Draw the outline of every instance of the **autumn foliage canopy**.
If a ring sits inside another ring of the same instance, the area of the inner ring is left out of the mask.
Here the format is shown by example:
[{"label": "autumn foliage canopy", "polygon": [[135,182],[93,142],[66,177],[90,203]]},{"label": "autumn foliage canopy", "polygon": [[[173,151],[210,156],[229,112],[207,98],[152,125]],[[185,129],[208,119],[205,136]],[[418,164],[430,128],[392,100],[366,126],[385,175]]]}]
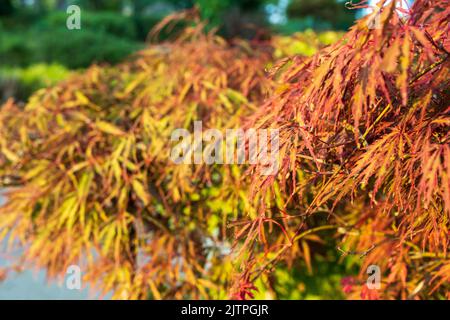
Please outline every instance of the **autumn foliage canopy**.
[{"label": "autumn foliage canopy", "polygon": [[[343,291],[349,298],[386,299],[450,298],[450,111],[449,96],[450,7],[448,0],[417,0],[409,11],[396,7],[397,1],[381,1],[375,13],[358,21],[340,40],[309,57],[301,55],[288,56],[289,48],[280,47],[280,38],[264,41],[223,40],[196,21],[173,41],[153,44],[117,67],[94,66],[56,86],[37,92],[24,107],[9,100],[0,111],[0,183],[8,187],[6,204],[0,208],[0,239],[8,239],[10,247],[25,247],[21,263],[45,267],[50,277],[63,276],[69,264],[83,266],[85,280],[120,299],[249,298],[264,290],[276,297],[277,270],[303,268],[313,273],[315,258],[337,258],[335,264],[351,261],[361,272],[351,275],[342,274]],[[270,176],[264,176],[260,165],[181,165],[170,162],[171,134],[177,127],[192,131],[194,121],[201,120],[205,128],[224,130],[232,128],[279,129],[279,172]],[[374,290],[366,287],[367,268],[373,264],[381,269],[381,288]],[[176,17],[192,19],[189,12]]]},{"label": "autumn foliage canopy", "polygon": [[[366,277],[365,271],[369,265],[378,265],[383,271],[382,289],[377,293],[370,293],[362,285],[363,296],[378,294],[385,298],[444,297],[448,293],[450,274],[450,262],[447,255],[450,241],[450,117],[449,92],[450,9],[448,1],[416,1],[409,13],[396,9],[396,1],[392,1],[378,13],[359,21],[340,41],[308,59],[297,57],[282,62],[272,71],[274,80],[278,85],[273,96],[265,103],[256,116],[250,118],[248,126],[259,128],[280,127],[280,160],[282,164],[279,174],[268,178],[259,176],[257,166],[251,173],[253,192],[275,198],[278,191],[285,195],[278,208],[263,206],[257,219],[249,222],[249,236],[259,243],[264,253],[257,262],[254,255],[245,263],[242,283],[248,281],[261,264],[265,268],[281,260],[290,261],[298,254],[306,251],[299,241],[323,215],[326,219],[326,225],[316,227],[335,229],[342,253],[360,255],[362,259],[361,280]],[[276,215],[283,226],[279,238],[271,235],[272,241],[262,241],[266,227],[261,222]]]}]

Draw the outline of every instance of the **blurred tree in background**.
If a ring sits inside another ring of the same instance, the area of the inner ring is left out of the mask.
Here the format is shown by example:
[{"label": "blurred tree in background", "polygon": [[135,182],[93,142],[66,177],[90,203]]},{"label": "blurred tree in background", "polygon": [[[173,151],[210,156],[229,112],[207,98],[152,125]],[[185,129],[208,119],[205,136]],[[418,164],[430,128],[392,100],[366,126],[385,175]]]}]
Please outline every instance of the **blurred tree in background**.
[{"label": "blurred tree in background", "polygon": [[[111,11],[119,15],[125,15],[131,18],[132,23],[139,25],[144,20],[148,20],[147,27],[151,26],[151,22],[156,23],[155,18],[161,18],[172,12],[198,6],[203,18],[208,20],[212,26],[222,26],[221,31],[227,36],[238,36],[242,29],[248,29],[248,25],[252,24],[259,27],[268,25],[268,13],[267,6],[278,7],[287,17],[298,25],[322,29],[330,28],[337,29],[346,29],[354,20],[355,12],[347,9],[344,1],[340,0],[218,0],[102,0],[91,1],[86,0],[3,0],[0,6],[0,14],[4,16],[26,12],[42,14],[57,10],[64,11],[71,4],[79,5],[82,9],[96,12]],[[300,19],[302,23],[298,24]]]},{"label": "blurred tree in background", "polygon": [[288,17],[292,19],[301,19],[307,22],[309,27],[316,29],[331,29],[346,30],[354,23],[355,17],[355,12],[348,9],[345,4],[345,1],[337,0],[291,0],[287,10]]},{"label": "blurred tree in background", "polygon": [[0,16],[7,16],[12,14],[14,10],[14,8],[12,4],[11,0],[4,0],[0,5]]}]

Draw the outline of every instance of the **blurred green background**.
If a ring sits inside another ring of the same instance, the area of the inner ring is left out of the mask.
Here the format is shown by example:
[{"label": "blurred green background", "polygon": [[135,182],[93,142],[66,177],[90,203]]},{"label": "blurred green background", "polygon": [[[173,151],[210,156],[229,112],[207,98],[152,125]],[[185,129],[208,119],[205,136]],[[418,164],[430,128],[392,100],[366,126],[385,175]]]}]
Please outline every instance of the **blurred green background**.
[{"label": "blurred green background", "polygon": [[[121,61],[144,46],[150,30],[164,17],[174,12],[196,6],[200,9],[202,18],[208,21],[210,27],[217,27],[221,35],[227,38],[238,37],[251,38],[257,35],[275,33],[287,35],[308,29],[319,31],[330,30],[346,30],[355,20],[356,11],[346,9],[345,3],[341,0],[143,0],[0,0],[0,102],[12,97],[24,101],[37,89],[53,84],[67,77],[71,70],[83,69],[94,63],[108,63],[113,64]],[[81,8],[81,30],[67,30],[66,21],[69,15],[66,11],[69,6],[75,4]]]}]

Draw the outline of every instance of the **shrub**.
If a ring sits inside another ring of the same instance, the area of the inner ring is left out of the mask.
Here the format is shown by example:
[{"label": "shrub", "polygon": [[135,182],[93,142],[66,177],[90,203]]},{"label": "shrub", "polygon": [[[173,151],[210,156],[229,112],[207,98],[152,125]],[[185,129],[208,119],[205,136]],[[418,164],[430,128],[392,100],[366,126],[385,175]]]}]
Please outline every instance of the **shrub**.
[{"label": "shrub", "polygon": [[295,55],[307,56],[311,56],[315,54],[324,47],[337,42],[341,38],[343,34],[338,32],[329,31],[317,34],[313,30],[308,30],[304,32],[298,32],[288,36],[274,36],[272,41],[273,45],[276,49],[274,55],[276,58],[291,57]]},{"label": "shrub", "polygon": [[[91,32],[103,33],[126,39],[130,41],[134,40],[138,40],[137,35],[137,31],[133,19],[130,17],[125,16],[119,13],[111,12],[90,12],[83,9],[82,18],[82,27],[80,31],[87,30]],[[41,28],[47,30],[62,30],[66,28],[66,22],[68,15],[64,12],[56,12],[48,15],[40,22],[36,24],[36,28]]]},{"label": "shrub", "polygon": [[[38,51],[36,52],[35,59],[51,63],[59,63],[71,69],[83,68],[95,63],[118,63],[134,52],[142,48],[143,44],[136,42],[122,39],[110,34],[88,30],[73,31],[67,30],[55,30],[47,33],[43,33],[40,37],[40,42]],[[60,40],[65,38],[65,42]]]},{"label": "shrub", "polygon": [[94,63],[117,63],[144,46],[137,38],[137,32],[133,20],[113,13],[93,13],[85,12],[83,15],[82,30],[68,30],[66,26],[67,15],[61,13],[51,14],[34,22],[29,28],[23,30],[13,25],[0,34],[1,39],[0,56],[7,66],[20,66],[25,67],[36,63],[61,64],[71,69],[84,68]]},{"label": "shrub", "polygon": [[21,65],[25,65],[32,55],[33,49],[32,43],[28,39],[25,35],[17,32],[8,32],[0,29],[0,58],[2,61],[2,65],[14,66]]},{"label": "shrub", "polygon": [[68,77],[69,71],[63,66],[55,64],[50,65],[42,64],[38,64],[25,68],[4,68],[0,69],[0,98],[6,99],[14,96],[16,99],[25,100],[36,90],[54,85]]},{"label": "shrub", "polygon": [[226,221],[251,211],[240,180],[241,172],[234,166],[175,165],[169,159],[172,131],[176,128],[192,129],[193,121],[202,120],[204,128],[233,128],[239,125],[239,118],[253,112],[271,85],[265,78],[264,67],[271,56],[242,41],[231,45],[211,34],[203,34],[201,25],[188,29],[176,42],[150,46],[130,61],[116,67],[91,67],[81,75],[76,75],[59,85],[37,92],[22,111],[10,101],[4,106],[0,115],[0,174],[4,177],[3,182],[17,185],[7,193],[7,202],[0,210],[0,233],[3,239],[7,235],[27,248],[23,257],[26,262],[46,268],[50,277],[65,274],[68,265],[77,264],[81,266],[86,280],[99,285],[103,292],[114,290],[114,298],[223,298],[227,296],[226,288],[230,280],[232,262],[229,250]]},{"label": "shrub", "polygon": [[[249,122],[252,128],[280,128],[280,171],[277,176],[263,177],[258,175],[258,165],[251,170],[254,194],[269,200],[260,209],[258,217],[238,226],[248,230],[238,235],[246,240],[241,275],[236,282],[235,294],[243,299],[251,294],[254,280],[278,263],[290,265],[299,257],[308,257],[310,252],[307,237],[327,232],[340,240],[335,249],[361,263],[361,272],[357,279],[346,280],[344,284],[349,297],[376,298],[449,298],[450,260],[448,256],[450,217],[450,165],[449,52],[448,23],[450,16],[448,1],[416,0],[407,17],[400,15],[393,0],[383,8],[379,17],[373,15],[361,20],[336,44],[307,59],[298,57],[280,63],[271,73],[278,84],[276,92]],[[381,269],[381,291],[371,290],[365,283],[367,268],[375,264]]]}]

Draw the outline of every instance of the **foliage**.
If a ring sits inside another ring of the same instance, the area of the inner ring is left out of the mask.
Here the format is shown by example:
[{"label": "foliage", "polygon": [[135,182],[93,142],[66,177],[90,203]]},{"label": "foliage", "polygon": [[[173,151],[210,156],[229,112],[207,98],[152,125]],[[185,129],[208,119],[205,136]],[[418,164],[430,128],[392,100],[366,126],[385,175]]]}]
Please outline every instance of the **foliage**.
[{"label": "foliage", "polygon": [[330,31],[324,32],[318,34],[311,30],[307,30],[304,32],[298,32],[288,36],[284,36],[278,35],[274,36],[272,40],[275,50],[274,56],[279,59],[286,57],[291,57],[295,55],[307,56],[311,56],[321,49],[338,41],[342,37],[342,33]]},{"label": "foliage", "polygon": [[33,24],[41,20],[43,16],[57,12],[63,13],[69,5],[78,5],[82,9],[84,22],[84,13],[88,13],[87,19],[92,21],[88,15],[97,14],[115,16],[116,21],[127,20],[131,22],[130,26],[137,28],[139,38],[143,41],[150,29],[163,17],[178,10],[191,9],[199,6],[202,17],[210,27],[218,27],[226,31],[234,23],[238,22],[241,27],[246,27],[244,23],[249,21],[247,17],[257,15],[259,19],[252,19],[252,23],[259,26],[263,26],[265,21],[264,13],[262,9],[268,0],[173,0],[99,0],[95,1],[87,0],[60,0],[20,1],[3,0],[0,4],[0,16],[5,15],[13,26]]},{"label": "foliage", "polygon": [[[111,35],[87,30],[78,33],[67,30],[56,30],[52,33],[45,33],[41,39],[39,55],[41,55],[40,61],[45,61],[49,63],[60,63],[71,69],[82,68],[94,63],[117,63],[144,46],[137,42],[121,39]],[[74,47],[79,52],[75,55],[72,50]],[[68,41],[61,41],[61,39],[68,39]]]},{"label": "foliage", "polygon": [[17,99],[27,99],[31,94],[39,89],[51,86],[65,79],[69,75],[69,71],[63,66],[55,64],[50,65],[42,64],[37,64],[26,68],[4,68],[0,69],[0,92],[1,94],[0,99],[5,99],[10,97],[14,97]]},{"label": "foliage", "polygon": [[0,174],[3,184],[15,185],[7,194],[8,201],[0,210],[0,233],[2,238],[9,234],[13,245],[18,242],[27,248],[23,261],[46,268],[50,277],[65,274],[68,265],[77,264],[83,268],[84,280],[99,285],[103,292],[114,290],[114,298],[226,298],[226,286],[230,281],[232,259],[229,250],[226,222],[250,210],[244,187],[240,185],[240,171],[235,167],[192,165],[175,165],[169,158],[171,147],[171,132],[178,127],[192,130],[194,120],[202,120],[204,128],[235,128],[239,123],[239,118],[253,112],[271,85],[265,77],[264,68],[271,55],[262,50],[256,50],[246,41],[229,44],[219,37],[202,32],[204,25],[199,24],[184,32],[177,41],[150,46],[131,60],[116,67],[93,67],[52,88],[40,91],[31,98],[23,111],[11,101],[4,106],[0,115]]},{"label": "foliage", "polygon": [[288,8],[287,13],[290,18],[305,19],[312,19],[315,27],[323,29],[323,28],[341,30],[347,30],[354,23],[355,19],[354,12],[350,11],[346,6],[346,1],[334,0],[317,0],[313,1],[305,0],[291,0]]},{"label": "foliage", "polygon": [[35,22],[28,28],[23,29],[19,26],[4,27],[4,31],[1,35],[0,56],[7,66],[27,66],[40,63],[54,63],[61,64],[71,69],[88,67],[91,63],[118,63],[129,55],[143,47],[142,43],[137,39],[137,32],[132,20],[113,13],[95,13],[83,12],[83,25],[81,30],[67,30],[66,25],[66,14],[50,14]]},{"label": "foliage", "polygon": [[28,40],[23,34],[6,32],[4,26],[0,31],[0,57],[2,61],[2,66],[4,67],[6,63],[9,66],[24,65],[26,61],[30,60],[33,49]]},{"label": "foliage", "polygon": [[5,0],[3,4],[1,5],[0,6],[0,16],[7,16],[12,14],[14,9],[10,0]]},{"label": "foliage", "polygon": [[[82,28],[79,32],[86,30],[93,32],[103,33],[131,40],[137,40],[137,31],[132,19],[118,13],[106,11],[107,12],[94,12],[83,10],[82,13]],[[43,28],[47,30],[59,30],[66,29],[66,22],[68,15],[64,12],[54,12],[47,15],[43,20],[36,24],[36,28]]]},{"label": "foliage", "polygon": [[[10,186],[7,203],[0,209],[0,238],[11,234],[11,246],[19,243],[27,248],[23,261],[46,268],[51,277],[64,274],[68,265],[80,264],[85,272],[85,280],[99,285],[104,292],[113,290],[116,298],[227,298],[230,290],[233,298],[316,298],[316,292],[327,298],[340,298],[339,285],[349,298],[375,299],[380,298],[450,298],[449,226],[450,222],[450,189],[449,28],[450,10],[447,0],[417,0],[409,13],[395,7],[397,1],[385,2],[380,14],[361,19],[338,43],[325,48],[335,35],[327,32],[322,40],[310,42],[299,33],[291,43],[278,36],[266,44],[236,40],[228,41],[205,31],[203,24],[192,24],[176,41],[153,45],[116,67],[94,66],[56,86],[34,94],[24,109],[10,101],[3,106],[0,116],[0,183]],[[202,120],[204,129],[244,127],[258,129],[277,128],[280,132],[280,171],[274,176],[261,176],[262,166],[176,165],[168,159],[173,143],[169,137],[175,128],[192,129],[194,120]],[[367,266],[376,265],[382,269],[382,290],[369,290],[365,283]],[[264,73],[266,67],[273,64],[273,42],[281,59],[271,68],[269,80]],[[174,18],[165,19],[164,26]],[[189,12],[178,17],[189,17]]]},{"label": "foliage", "polygon": [[[306,236],[327,230],[336,230],[335,236],[343,242],[336,247],[343,255],[361,257],[361,271],[358,278],[346,283],[346,291],[355,293],[349,297],[376,298],[449,298],[450,278],[449,240],[450,208],[450,163],[449,54],[450,46],[448,25],[450,10],[447,0],[432,1],[417,0],[409,13],[396,8],[396,0],[385,4],[379,16],[373,15],[359,21],[337,44],[322,50],[311,58],[296,57],[281,62],[271,73],[278,86],[275,93],[249,122],[249,128],[280,128],[280,171],[276,176],[264,177],[259,175],[259,165],[251,170],[254,198],[267,200],[260,206],[258,218],[240,223],[239,227],[247,231],[238,233],[237,239],[245,238],[240,277],[236,280],[235,294],[242,299],[251,295],[253,282],[276,263],[290,263],[299,257],[307,258],[310,251],[303,243]],[[369,290],[365,283],[368,265],[378,265],[382,271],[382,288],[378,291]]]},{"label": "foliage", "polygon": [[202,14],[202,19],[210,19],[214,23],[220,23],[221,17],[225,11],[230,9],[232,7],[238,7],[243,11],[247,11],[259,9],[262,5],[262,1],[256,0],[201,0],[194,0],[195,4],[199,7]]}]

